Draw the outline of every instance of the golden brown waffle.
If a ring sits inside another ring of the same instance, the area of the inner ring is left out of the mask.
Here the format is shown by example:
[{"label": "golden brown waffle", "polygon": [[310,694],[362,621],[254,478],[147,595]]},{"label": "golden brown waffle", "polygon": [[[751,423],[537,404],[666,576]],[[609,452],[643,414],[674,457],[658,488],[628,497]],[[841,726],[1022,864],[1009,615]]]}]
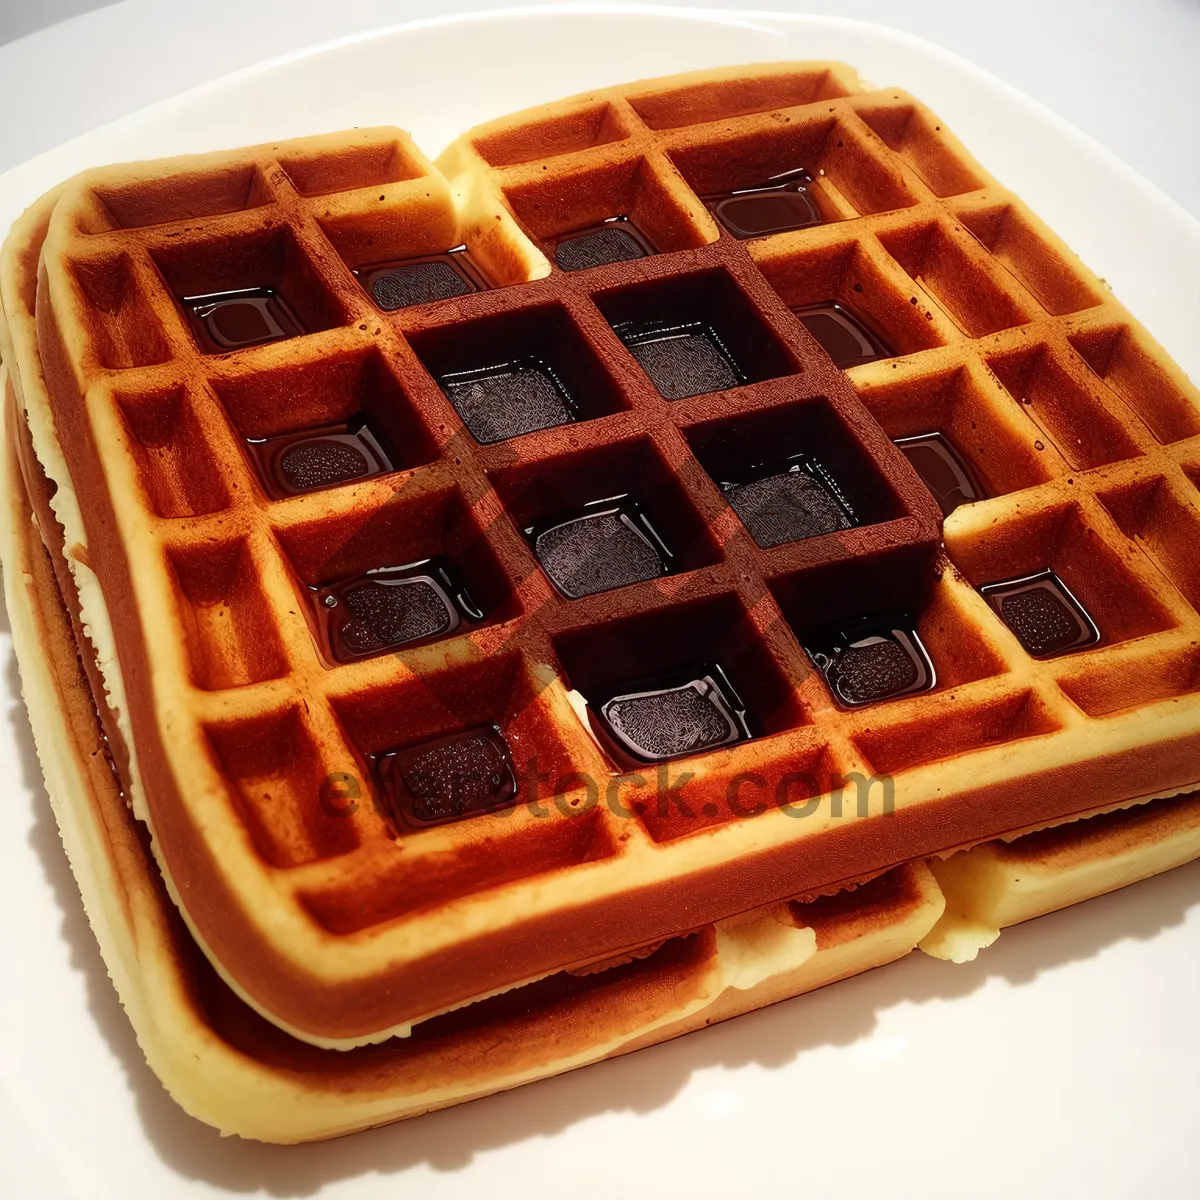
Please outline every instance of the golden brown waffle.
[{"label": "golden brown waffle", "polygon": [[[321,1050],[286,1036],[244,1004],[220,979],[186,932],[147,845],[146,831],[129,810],[109,762],[92,695],[76,654],[77,640],[15,459],[22,415],[7,385],[0,492],[6,503],[0,533],[7,601],[33,730],[42,754],[48,790],[94,933],[150,1065],[182,1108],[226,1133],[284,1143],[334,1136],[463,1101],[670,1038],[899,958],[924,934],[923,949],[944,934],[942,896],[932,873],[919,863],[901,866],[861,887],[808,903],[777,905],[667,943],[651,955],[603,972],[558,977],[424,1024],[412,1037],[350,1051]],[[1118,886],[1112,872],[1114,838],[1122,883],[1168,865],[1164,845],[1175,862],[1200,852],[1200,794],[1062,826],[1045,855],[1045,834],[1030,834],[1009,846],[992,842],[955,858],[1000,855],[1021,863],[1021,875],[1033,878],[1040,911]],[[951,895],[985,895],[1009,920],[1022,919],[988,872],[983,889],[968,870],[951,883]],[[954,945],[961,947],[979,932],[952,921]],[[1079,887],[1090,874],[1092,891]]]},{"label": "golden brown waffle", "polygon": [[[247,1006],[224,984],[187,933],[147,845],[146,831],[129,810],[107,755],[93,697],[77,655],[77,637],[31,508],[48,522],[48,488],[37,498],[27,494],[16,459],[23,418],[10,380],[4,380],[0,540],[8,607],[30,717],[60,830],[103,956],[150,1065],[182,1108],[224,1132],[285,1144],[333,1136],[450,1105],[655,1043],[894,960],[942,932],[943,899],[931,870],[919,863],[903,865],[858,888],[806,903],[777,904],[666,943],[652,954],[601,972],[559,976],[426,1023],[411,1037],[350,1051],[322,1050],[284,1035]],[[1052,908],[1055,878],[1066,883],[1059,902],[1072,902],[1115,885],[1110,868],[1115,837],[1128,883],[1132,858],[1167,866],[1161,847],[1191,840],[1191,857],[1200,852],[1200,795],[1074,823],[1057,830],[1050,855],[1038,852],[1045,835],[1028,835],[1007,848],[993,842],[957,858],[996,852],[1021,857],[1023,874],[1037,877],[1040,908]],[[1078,880],[1089,872],[1105,874],[1105,884],[1083,892]],[[971,873],[961,873],[953,888],[960,894]],[[994,901],[1004,890],[988,886]]]},{"label": "golden brown waffle", "polygon": [[[790,895],[826,892],[908,860],[1131,799],[1179,791],[1200,779],[1197,539],[1200,411],[1194,389],[1098,282],[910,96],[865,90],[843,66],[788,64],[641,83],[520,114],[469,133],[440,159],[448,184],[398,132],[374,131],[83,175],[66,186],[49,217],[36,310],[48,411],[26,398],[36,455],[84,516],[67,544],[93,631],[111,619],[113,645],[99,647],[136,806],[187,921],[220,971],[272,1021],[318,1044],[366,1041],[479,996],[709,924]],[[571,602],[556,594],[517,529],[540,516],[538,491],[580,505],[586,487],[637,481],[669,508],[683,573]],[[741,745],[619,778],[571,705],[617,684],[720,660],[762,735]],[[467,634],[423,648],[335,664],[320,646],[308,586],[441,552],[458,556],[486,617]],[[430,828],[401,828],[366,801],[371,755],[495,722],[528,773],[523,805]],[[731,440],[770,454],[794,428],[848,462],[863,526],[761,550],[716,487]],[[838,706],[796,635],[881,608],[910,608],[938,676],[934,690],[850,711]],[[554,355],[587,420],[489,446],[473,441],[435,378],[500,353]],[[243,442],[338,422],[366,405],[406,454],[401,473],[270,501]],[[610,326],[663,311],[720,323],[749,383],[674,402],[661,395]],[[976,588],[1052,567],[1096,621],[1099,644],[1061,658],[1032,660]],[[308,335],[230,354],[202,354],[178,298],[264,285],[279,290]],[[433,304],[382,313],[351,272],[369,264],[441,253],[463,240],[496,288]],[[825,224],[743,243],[721,231],[698,196],[733,192],[802,164]],[[950,515],[940,557],[938,509],[891,440],[935,428],[953,437],[992,496]],[[860,312],[901,356],[840,373],[788,309],[836,300]],[[538,247],[618,213],[628,214],[661,253],[576,273],[554,269]]]},{"label": "golden brown waffle", "polygon": [[0,554],[24,691],[53,806],[93,929],[150,1065],[184,1109],[224,1131],[283,1143],[330,1136],[450,1104],[656,1042],[900,957],[925,933],[922,947],[938,953],[979,946],[984,924],[1005,924],[1085,898],[1195,856],[1200,849],[1200,795],[1162,801],[1003,843],[990,843],[930,865],[951,891],[946,913],[934,878],[919,863],[902,866],[866,885],[814,901],[774,905],[674,940],[617,968],[563,975],[425,1024],[409,1039],[351,1051],[319,1050],[283,1035],[244,1004],[221,980],[185,930],[147,845],[147,835],[125,802],[97,716],[101,676],[76,654],[86,635],[72,614],[80,605],[56,511],[68,526],[75,520],[32,456],[32,432],[20,408],[41,392],[36,354],[25,353],[26,377],[16,372],[14,339],[28,351],[36,245],[53,197],[29,215],[32,243],[6,260],[5,283],[16,285],[12,329],[0,321],[0,341],[5,357],[4,453],[0,460]]},{"label": "golden brown waffle", "polygon": [[77,659],[75,635],[16,462],[21,412],[8,385],[0,479],[6,593],[29,711],[59,826],[103,955],[150,1064],[177,1102],[191,1114],[228,1133],[283,1143],[330,1137],[467,1100],[658,1042],[909,954],[943,909],[937,886],[924,864],[905,865],[852,893],[804,904],[777,904],[668,942],[649,955],[603,971],[555,977],[423,1024],[411,1037],[350,1051],[322,1050],[287,1036],[247,1007],[220,979],[186,932],[147,845],[145,829],[130,812],[111,768],[89,685]]}]

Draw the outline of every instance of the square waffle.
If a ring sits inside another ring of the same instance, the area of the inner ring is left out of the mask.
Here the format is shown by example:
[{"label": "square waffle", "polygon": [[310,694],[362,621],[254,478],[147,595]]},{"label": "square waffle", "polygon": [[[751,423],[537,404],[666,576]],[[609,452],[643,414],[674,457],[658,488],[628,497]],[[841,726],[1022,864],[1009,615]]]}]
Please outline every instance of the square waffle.
[{"label": "square waffle", "polygon": [[1200,855],[1200,794],[1158,801],[955,855],[945,862],[912,862],[835,895],[769,905],[594,969],[564,973],[422,1024],[410,1037],[350,1050],[320,1049],[284,1034],[236,996],[188,934],[150,851],[146,829],[132,814],[110,755],[86,663],[80,661],[77,598],[53,533],[52,484],[26,458],[27,486],[17,457],[30,452],[13,378],[4,377],[4,452],[0,459],[0,493],[6,505],[0,536],[8,605],[30,718],[38,746],[55,748],[43,757],[47,787],[91,924],[149,1064],[184,1110],[224,1132],[283,1144],[329,1137],[436,1109],[664,1040],[901,958],[915,946],[944,957],[968,957],[1003,926],[1133,881]]},{"label": "square waffle", "polygon": [[[98,656],[98,687],[116,767],[192,938],[237,997],[298,1040],[342,1048],[380,1040],[470,1001],[648,946],[790,897],[828,894],[911,861],[1115,805],[1183,791],[1200,779],[1197,543],[1200,411],[1195,390],[1096,279],[911,96],[866,89],[848,67],[788,64],[639,83],[516,115],[464,134],[433,167],[399,131],[370,130],[196,158],[89,172],[64,186],[47,211],[36,295],[37,346],[20,368],[32,455],[51,478],[71,583]],[[9,322],[31,294],[4,283]]]},{"label": "square waffle", "polygon": [[284,1034],[236,996],[188,934],[150,850],[146,829],[132,814],[110,755],[86,663],[80,660],[77,599],[53,532],[52,487],[27,459],[28,487],[17,454],[29,441],[12,378],[1,371],[5,439],[0,464],[0,493],[6,506],[0,526],[6,597],[31,723],[38,746],[55,748],[42,757],[47,787],[93,931],[150,1066],[185,1111],[227,1133],[284,1144],[330,1137],[436,1109],[646,1046],[893,961],[919,946],[940,957],[968,958],[1007,925],[1125,884],[1200,855],[1200,794],[1158,801],[1004,842],[987,843],[944,861],[904,864],[855,889],[767,906],[592,970],[564,973],[424,1023],[411,1036],[351,1050],[320,1049]]}]

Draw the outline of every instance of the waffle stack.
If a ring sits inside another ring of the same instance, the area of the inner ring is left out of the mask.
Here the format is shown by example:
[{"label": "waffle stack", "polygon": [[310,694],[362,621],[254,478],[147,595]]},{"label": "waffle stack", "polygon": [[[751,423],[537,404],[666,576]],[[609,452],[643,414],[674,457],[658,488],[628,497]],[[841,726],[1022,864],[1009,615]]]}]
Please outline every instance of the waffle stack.
[{"label": "waffle stack", "polygon": [[869,90],[838,64],[787,64],[641,82],[516,115],[465,134],[433,167],[398,130],[374,130],[84,174],[43,200],[13,229],[3,259],[9,442],[5,576],[27,698],[44,757],[50,790],[94,926],[152,1064],[186,1108],[227,1130],[284,1142],[331,1135],[468,1098],[651,1042],[898,957],[914,947],[966,958],[1008,925],[1200,854],[1200,805],[1187,796],[1021,838],[1025,831],[1186,791],[1200,780],[1199,406],[1194,388],[1096,280],[910,96]]}]

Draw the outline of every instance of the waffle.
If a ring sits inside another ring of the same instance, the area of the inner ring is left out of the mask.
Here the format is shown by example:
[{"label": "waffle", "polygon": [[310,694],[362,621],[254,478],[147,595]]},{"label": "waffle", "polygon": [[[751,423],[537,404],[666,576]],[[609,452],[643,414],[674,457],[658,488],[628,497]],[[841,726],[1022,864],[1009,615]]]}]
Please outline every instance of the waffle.
[{"label": "waffle", "polygon": [[[481,997],[643,949],[789,897],[828,894],[907,862],[1126,802],[1184,791],[1200,778],[1195,556],[1200,410],[1193,387],[1095,279],[910,96],[864,89],[847,67],[787,64],[639,84],[566,101],[471,131],[433,166],[397,131],[370,130],[193,159],[90,172],[64,186],[47,217],[36,303],[37,351],[20,349],[20,292],[4,284],[34,454],[51,478],[81,619],[95,645],[114,761],[191,936],[233,991],[278,1027],[320,1047],[374,1042]],[[628,507],[600,512],[660,551],[661,574],[581,599],[569,554],[549,576],[535,556],[550,517],[618,497]],[[447,639],[381,653],[370,619],[330,632],[328,614],[369,571],[400,571],[418,560]],[[268,457],[314,429],[363,443],[363,412],[396,452],[391,471],[319,491]],[[464,739],[494,785],[469,814],[446,812],[438,788],[388,782],[460,752]],[[277,341],[226,353],[244,332],[212,316],[232,294]],[[665,694],[709,752],[664,762],[685,731],[660,724]],[[960,453],[937,504],[911,463],[946,462],[946,437]],[[858,339],[843,373],[808,330]],[[780,207],[811,212],[809,227],[761,236]],[[450,286],[441,302],[399,306]]]},{"label": "waffle", "polygon": [[[39,747],[51,802],[94,932],[148,1062],[175,1100],[190,1114],[226,1133],[286,1144],[330,1137],[444,1107],[661,1041],[901,958],[917,944],[951,943],[963,956],[982,923],[944,919],[947,906],[936,878],[947,863],[906,863],[857,888],[813,900],[775,904],[669,941],[653,953],[600,971],[561,975],[425,1023],[412,1037],[347,1051],[317,1048],[284,1034],[252,1010],[224,983],[186,930],[149,849],[147,832],[127,804],[77,645],[81,636],[37,526],[52,524],[49,484],[37,473],[28,492],[16,458],[26,431],[13,383],[0,368],[5,398],[0,488],[5,507],[0,533],[6,595],[31,723]],[[1037,907],[1044,911],[1120,885],[1106,865],[1118,837],[1125,883],[1184,859],[1178,848],[1190,837],[1190,857],[1200,854],[1200,794],[1072,823],[1057,829],[1052,855],[1024,852],[1022,870],[1038,876]],[[1016,855],[1045,839],[1036,832],[1007,845],[992,843],[954,856],[949,862],[978,862],[990,851]],[[1007,925],[1036,914],[1027,906],[987,914]],[[970,871],[950,891],[960,902]],[[1053,895],[1058,880],[1069,890]]]},{"label": "waffle", "polygon": [[672,1037],[898,958],[911,950],[942,913],[942,898],[929,869],[920,863],[899,867],[851,894],[805,903],[775,904],[669,941],[652,953],[600,971],[555,977],[423,1024],[411,1037],[348,1051],[317,1048],[284,1034],[248,1007],[224,984],[188,933],[162,882],[144,826],[133,817],[107,752],[107,741],[77,649],[76,631],[32,512],[48,513],[47,495],[27,495],[17,461],[21,416],[9,383],[0,482],[6,593],[27,703],[57,820],[105,960],[152,1068],[186,1111],[223,1131],[274,1142],[296,1142],[341,1134],[490,1093]]},{"label": "waffle", "polygon": [[[6,505],[0,542],[14,640],[37,745],[56,749],[41,760],[59,827],[106,963],[152,1069],[185,1111],[226,1133],[286,1144],[334,1136],[446,1106],[649,1045],[895,960],[919,944],[949,943],[965,958],[982,922],[944,921],[945,901],[932,871],[920,862],[897,867],[865,885],[818,900],[775,905],[667,943],[655,953],[602,972],[558,977],[430,1022],[412,1037],[349,1051],[321,1050],[279,1032],[224,984],[186,931],[149,849],[145,828],[132,815],[106,750],[107,741],[77,649],[77,636],[30,507],[48,513],[48,497],[28,495],[16,459],[22,417],[6,378],[4,455],[0,460],[0,492]],[[1025,853],[1021,867],[1038,875],[1038,908],[1055,908],[1056,878],[1070,887],[1060,904],[1086,898],[1079,880],[1091,868],[1096,893],[1119,885],[1105,866],[1120,825],[1131,821],[1132,835],[1120,838],[1126,882],[1175,863],[1160,854],[1163,843],[1191,837],[1191,857],[1200,852],[1200,796],[1193,795],[1062,826],[1051,859]],[[1015,854],[1044,836],[1031,833],[1000,851]],[[1000,845],[992,843],[951,858],[973,862]],[[1026,906],[1022,915],[1007,907],[1005,925],[1035,914]]]},{"label": "waffle", "polygon": [[945,899],[945,911],[919,945],[932,956],[958,962],[971,961],[1006,928],[1139,881],[1200,857],[1200,795],[1194,793],[1094,816],[1008,840],[1000,839],[957,853],[944,860],[935,858],[928,861]]}]

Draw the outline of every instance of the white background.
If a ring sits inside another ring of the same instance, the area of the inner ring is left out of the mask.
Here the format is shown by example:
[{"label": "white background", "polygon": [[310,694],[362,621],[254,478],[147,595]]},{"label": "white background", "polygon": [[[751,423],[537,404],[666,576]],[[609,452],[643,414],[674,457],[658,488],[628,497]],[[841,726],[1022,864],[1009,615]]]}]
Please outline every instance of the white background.
[{"label": "white background", "polygon": [[[721,0],[712,7],[822,13],[874,21],[910,32],[963,55],[1038,100],[1110,149],[1193,213],[1200,216],[1200,0],[848,0],[807,4],[782,0]],[[159,99],[260,60],[333,37],[438,14],[507,7],[503,0],[125,0],[0,47],[0,171],[60,142]],[[0,42],[68,13],[95,6],[95,0],[0,0]]]},{"label": "white background", "polygon": [[[89,932],[41,785],[0,614],[0,660],[9,703],[0,759],[9,770],[0,864],[0,1193],[0,1197],[171,1198],[178,1196],[375,1196],[489,1200],[505,1197],[869,1197],[1146,1197],[1194,1200],[1200,1193],[1200,1033],[1200,863],[1007,933],[974,964],[956,968],[921,956],[687,1039],[415,1122],[317,1147],[282,1149],[222,1140],[178,1111],[146,1068]],[[1050,105],[1134,164],[1196,213],[1196,7],[1162,0],[1136,6],[922,5],[845,4],[837,11],[899,23],[969,56]],[[138,0],[0,48],[0,167],[164,95],[290,47],[413,13],[414,6],[334,0],[312,5],[193,0],[185,7]],[[1164,273],[1159,311],[1147,301],[1146,318],[1155,330],[1196,286],[1195,252],[1182,272]],[[1116,210],[1116,225],[1141,247],[1147,223]],[[1079,210],[1103,211],[1107,197],[1088,195]],[[1061,222],[1073,243],[1089,221]],[[1036,162],[1036,147],[1009,152]]]}]

